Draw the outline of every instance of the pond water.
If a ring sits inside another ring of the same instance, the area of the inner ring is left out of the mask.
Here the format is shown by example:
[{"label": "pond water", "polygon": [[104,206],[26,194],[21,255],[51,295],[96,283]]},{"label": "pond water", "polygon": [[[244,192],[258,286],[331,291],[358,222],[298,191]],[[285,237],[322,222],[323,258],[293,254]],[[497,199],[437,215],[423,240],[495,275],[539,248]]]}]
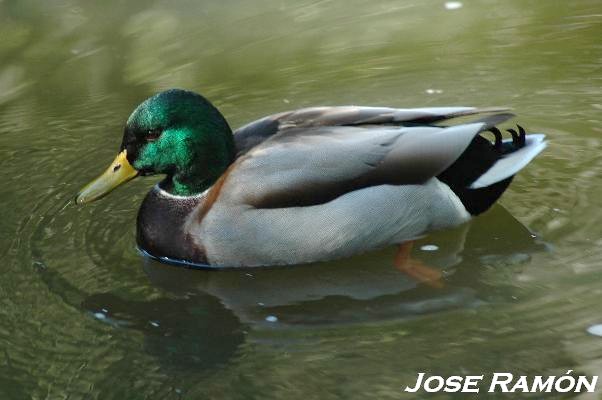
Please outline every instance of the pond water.
[{"label": "pond water", "polygon": [[[602,322],[602,120],[602,4],[599,0],[549,1],[427,1],[224,1],[220,2],[124,1],[93,2],[56,0],[42,2],[2,0],[0,4],[0,161],[2,177],[0,235],[0,398],[5,399],[340,399],[373,399],[421,398],[402,391],[421,372],[440,375],[475,375],[510,372],[516,375],[560,375],[571,369],[583,375],[602,375],[602,340],[587,329]],[[156,92],[172,86],[198,91],[214,102],[234,127],[268,114],[306,106],[355,104],[405,107],[463,105],[513,107],[520,125],[549,136],[549,148],[519,175],[497,206],[468,225],[424,238],[414,249],[414,256],[446,273],[443,289],[417,284],[392,268],[393,249],[320,265],[247,271],[196,271],[159,264],[140,255],[135,248],[135,218],[141,199],[158,178],[139,179],[86,208],[73,205],[74,193],[112,160],[119,145],[124,122],[137,103]],[[537,397],[567,398],[550,392]],[[440,392],[429,397],[441,399],[451,395]]]}]

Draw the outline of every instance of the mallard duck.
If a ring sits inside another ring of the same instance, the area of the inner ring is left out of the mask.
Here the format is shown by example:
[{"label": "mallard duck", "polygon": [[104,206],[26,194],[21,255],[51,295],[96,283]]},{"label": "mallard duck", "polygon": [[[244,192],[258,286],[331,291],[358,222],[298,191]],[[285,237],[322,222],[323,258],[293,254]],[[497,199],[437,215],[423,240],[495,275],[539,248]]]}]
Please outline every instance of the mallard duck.
[{"label": "mallard duck", "polygon": [[[156,94],[140,104],[127,120],[119,153],[107,170],[78,193],[76,203],[83,204],[100,198],[121,184],[141,175],[162,174],[167,176],[151,190],[143,201],[137,217],[137,244],[148,255],[165,261],[214,267],[244,267],[298,264],[342,258],[392,244],[406,244],[433,231],[462,224],[491,207],[508,187],[514,175],[546,147],[543,134],[526,134],[523,128],[513,129],[505,140],[496,126],[514,116],[503,109],[480,109],[472,107],[396,108],[347,106],[333,107],[313,107],[271,115],[241,127],[233,133],[223,115],[205,97],[190,91],[173,89]],[[453,125],[442,125],[451,119],[480,113],[490,113],[475,121]],[[485,137],[491,131],[492,141]]]}]

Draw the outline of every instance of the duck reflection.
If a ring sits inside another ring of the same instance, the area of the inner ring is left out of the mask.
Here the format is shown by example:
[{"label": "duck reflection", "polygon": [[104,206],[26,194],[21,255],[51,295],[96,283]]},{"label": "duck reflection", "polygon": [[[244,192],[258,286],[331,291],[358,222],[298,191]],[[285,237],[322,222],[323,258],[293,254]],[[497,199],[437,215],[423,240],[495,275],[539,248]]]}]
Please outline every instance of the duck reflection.
[{"label": "duck reflection", "polygon": [[234,354],[239,345],[243,343],[244,335],[239,322],[232,314],[224,310],[216,299],[206,296],[190,295],[183,299],[161,298],[148,301],[137,301],[124,299],[111,293],[98,293],[87,297],[82,303],[83,308],[91,311],[95,317],[103,322],[116,326],[143,332],[145,338],[144,345],[145,351],[159,360],[163,370],[172,371],[187,371],[213,369],[217,366],[226,363]]},{"label": "duck reflection", "polygon": [[[137,331],[143,334],[144,339],[143,343],[144,351],[157,359],[162,371],[179,379],[188,373],[216,371],[234,357],[238,348],[244,341],[243,326],[232,312],[225,309],[215,297],[200,293],[189,293],[181,297],[167,296],[142,300],[133,300],[111,292],[104,292],[89,294],[79,289],[53,269],[40,265],[36,267],[40,277],[51,291],[61,298],[66,305],[87,312],[99,322],[114,327],[116,336],[121,333],[129,336],[128,331]],[[134,368],[135,358],[126,357],[111,364],[110,368],[115,370],[107,376],[123,376],[123,372]]]},{"label": "duck reflection", "polygon": [[292,267],[226,270],[194,270],[162,264],[150,259],[145,260],[144,269],[152,283],[175,295],[207,294],[217,299],[244,323],[257,327],[286,328],[290,327],[336,325],[411,317],[452,308],[473,307],[490,298],[487,285],[480,280],[485,265],[493,268],[510,264],[515,265],[528,261],[532,253],[544,250],[545,246],[525,227],[500,206],[491,210],[488,216],[454,230],[439,233],[417,242],[413,256],[432,268],[440,269],[446,275],[444,288],[435,288],[414,281],[393,266],[396,249],[391,248],[340,261]]},{"label": "duck reflection", "polygon": [[188,373],[217,370],[231,360],[245,341],[245,330],[249,327],[259,329],[302,329],[408,318],[449,309],[474,307],[484,302],[496,301],[500,296],[511,298],[514,286],[496,283],[488,284],[483,272],[498,268],[507,271],[507,265],[524,265],[535,252],[544,251],[547,247],[499,205],[491,210],[488,215],[460,228],[430,236],[416,243],[413,256],[429,266],[444,271],[444,288],[436,288],[416,282],[395,268],[393,262],[397,249],[392,248],[345,260],[297,267],[233,270],[194,270],[162,264],[147,258],[143,260],[144,270],[151,282],[163,292],[162,296],[150,299],[133,300],[111,292],[90,294],[84,293],[50,268],[40,270],[40,275],[52,291],[73,307],[86,310],[100,322],[125,330],[134,330],[144,334],[144,350],[158,359],[162,370],[180,378]]}]

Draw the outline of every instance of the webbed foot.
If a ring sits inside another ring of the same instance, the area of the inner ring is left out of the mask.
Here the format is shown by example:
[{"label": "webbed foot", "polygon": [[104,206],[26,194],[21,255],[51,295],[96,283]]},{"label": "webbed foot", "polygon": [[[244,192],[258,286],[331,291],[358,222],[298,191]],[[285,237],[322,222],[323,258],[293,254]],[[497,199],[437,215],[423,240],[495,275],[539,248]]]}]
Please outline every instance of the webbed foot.
[{"label": "webbed foot", "polygon": [[439,269],[431,267],[419,260],[413,259],[411,257],[411,251],[413,247],[413,242],[406,242],[399,245],[397,253],[394,262],[396,269],[415,280],[419,282],[435,288],[442,288],[445,286],[443,280],[442,281],[443,275]]}]

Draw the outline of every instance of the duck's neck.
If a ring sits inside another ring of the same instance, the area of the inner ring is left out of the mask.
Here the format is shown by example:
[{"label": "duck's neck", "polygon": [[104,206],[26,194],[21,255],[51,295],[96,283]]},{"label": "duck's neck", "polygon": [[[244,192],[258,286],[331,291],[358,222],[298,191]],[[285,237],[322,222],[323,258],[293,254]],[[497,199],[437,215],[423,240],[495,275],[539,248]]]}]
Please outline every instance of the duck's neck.
[{"label": "duck's neck", "polygon": [[171,194],[178,196],[193,196],[203,192],[210,187],[211,187],[215,180],[207,180],[205,179],[196,181],[194,180],[190,181],[182,178],[178,178],[174,176],[175,177],[171,177],[169,182],[162,183],[161,187]]},{"label": "duck's neck", "polygon": [[163,189],[174,195],[181,196],[193,196],[203,192],[212,186],[234,161],[235,157],[234,143],[232,135],[229,131],[221,135],[215,135],[210,143],[204,140],[197,148],[191,156],[182,158],[187,160],[185,165],[181,165],[174,174],[168,175],[161,185]]}]

